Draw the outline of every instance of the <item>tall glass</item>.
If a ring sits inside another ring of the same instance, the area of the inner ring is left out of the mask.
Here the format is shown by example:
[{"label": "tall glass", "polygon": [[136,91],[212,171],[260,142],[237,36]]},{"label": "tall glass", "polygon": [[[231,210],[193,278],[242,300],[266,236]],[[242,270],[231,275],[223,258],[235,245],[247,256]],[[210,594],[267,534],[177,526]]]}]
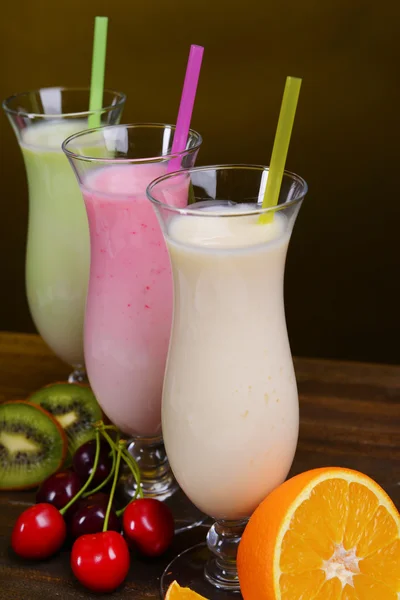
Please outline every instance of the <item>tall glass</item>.
[{"label": "tall glass", "polygon": [[[178,168],[193,166],[202,140],[198,133],[190,130],[186,151],[170,156],[175,129],[172,125],[135,124],[101,128],[75,135],[64,141],[63,148],[78,177],[85,203],[89,222],[91,249],[90,275],[84,335],[85,360],[90,384],[100,404],[110,420],[132,439],[130,450],[141,466],[143,491],[145,495],[167,501],[174,508],[177,530],[201,521],[202,516],[179,490],[168,463],[161,436],[161,396],[172,318],[172,278],[168,254],[156,215],[146,196],[146,188],[151,181],[167,171],[171,162]],[[128,494],[134,494],[133,483],[127,479],[125,489]],[[87,147],[96,147],[96,154],[86,155]]]},{"label": "tall glass", "polygon": [[[294,223],[307,189],[306,182],[296,175],[285,172],[277,208],[263,209],[261,205],[268,174],[268,168],[240,164],[193,169],[169,174],[156,180],[148,187],[148,197],[153,203],[161,224],[171,259],[174,284],[174,316],[162,400],[162,424],[166,450],[174,474],[180,486],[197,507],[216,521],[208,532],[207,543],[187,550],[169,565],[162,580],[163,594],[174,579],[212,600],[238,597],[239,585],[236,567],[236,554],[241,535],[249,517],[263,498],[285,480],[290,469],[297,445],[299,421],[298,393],[285,320],[283,289],[285,258]],[[182,208],[182,190],[186,190],[187,207]],[[265,224],[258,220],[265,214]]]},{"label": "tall glass", "polygon": [[54,87],[18,94],[10,97],[3,102],[3,107],[16,134],[23,156],[28,180],[29,196],[29,218],[26,263],[26,289],[31,315],[40,334],[57,356],[74,368],[69,381],[85,381],[83,346],[83,323],[89,271],[89,235],[86,215],[82,202],[79,187],[61,148],[62,141],[73,133],[88,128],[88,117],[96,114],[99,124],[113,124],[119,121],[125,101],[125,94],[106,90],[103,99],[104,106],[101,110],[89,112],[89,89],[73,89]]}]

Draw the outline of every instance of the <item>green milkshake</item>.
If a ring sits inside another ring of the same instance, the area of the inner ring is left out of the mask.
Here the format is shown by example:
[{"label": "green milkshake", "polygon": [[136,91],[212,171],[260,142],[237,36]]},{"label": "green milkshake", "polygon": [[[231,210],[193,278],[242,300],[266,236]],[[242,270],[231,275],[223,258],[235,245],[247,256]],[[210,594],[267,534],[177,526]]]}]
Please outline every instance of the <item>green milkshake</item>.
[{"label": "green milkshake", "polygon": [[87,119],[62,119],[34,124],[22,131],[20,143],[26,167],[29,189],[29,219],[26,264],[26,279],[27,295],[31,313],[38,331],[57,356],[69,364],[76,366],[83,365],[83,324],[89,269],[89,236],[86,212],[77,180],[61,148],[61,144],[68,136],[87,128]]},{"label": "green milkshake", "polygon": [[[83,326],[89,271],[89,237],[86,213],[80,190],[74,173],[61,148],[63,141],[71,135],[88,128],[88,120],[94,126],[114,125],[119,122],[126,98],[124,94],[111,90],[103,90],[102,109],[89,111],[91,92],[90,88],[75,88],[49,87],[21,93],[8,97],[2,105],[16,135],[21,148],[27,173],[29,192],[29,219],[26,262],[26,282],[28,302],[33,319],[40,334],[58,357],[74,367],[68,381],[87,381],[84,365],[83,342]],[[97,147],[81,149],[87,154],[96,156]]]}]

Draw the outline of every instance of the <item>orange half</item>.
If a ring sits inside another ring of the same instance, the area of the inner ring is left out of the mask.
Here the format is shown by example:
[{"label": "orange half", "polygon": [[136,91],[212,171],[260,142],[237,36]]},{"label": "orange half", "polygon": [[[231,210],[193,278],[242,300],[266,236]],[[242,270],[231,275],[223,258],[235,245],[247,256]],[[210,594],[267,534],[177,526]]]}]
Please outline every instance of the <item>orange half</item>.
[{"label": "orange half", "polygon": [[175,580],[169,587],[164,600],[207,600],[207,599],[193,591],[188,588],[181,588]]},{"label": "orange half", "polygon": [[306,472],[287,481],[271,493],[260,505],[252,516],[244,533],[238,550],[238,571],[243,597],[247,600],[400,600],[400,515],[385,491],[374,481],[362,473],[342,468],[324,468]]}]

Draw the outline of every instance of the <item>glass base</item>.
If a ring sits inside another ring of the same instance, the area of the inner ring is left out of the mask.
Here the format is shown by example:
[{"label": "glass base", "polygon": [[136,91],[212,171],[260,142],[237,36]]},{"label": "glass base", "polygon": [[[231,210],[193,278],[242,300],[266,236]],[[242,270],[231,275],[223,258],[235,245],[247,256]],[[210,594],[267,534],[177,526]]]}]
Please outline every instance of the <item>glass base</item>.
[{"label": "glass base", "polygon": [[[152,487],[146,486],[147,481],[142,487],[143,494],[145,498],[155,498],[165,503],[171,511],[174,518],[175,526],[175,533],[177,534],[203,524],[207,517],[202,512],[198,510],[179,487],[174,478],[167,491],[161,483],[158,491],[156,482]],[[122,477],[120,483],[119,496],[123,496],[125,503],[134,496],[135,490],[131,477]]]},{"label": "glass base", "polygon": [[82,365],[73,365],[74,369],[72,373],[69,375],[68,379],[68,383],[74,383],[89,384],[89,383],[86,371],[84,366]]},{"label": "glass base", "polygon": [[[161,579],[161,586],[160,588],[161,598],[164,598],[167,591],[172,582],[176,580],[181,587],[188,587],[209,600],[242,600],[242,596],[238,587],[238,582],[233,582],[229,577],[225,580],[221,577],[219,583],[215,581],[213,573],[214,572],[213,565],[215,558],[208,548],[206,543],[201,543],[179,554],[167,567]],[[210,572],[213,583],[208,580]],[[223,589],[226,587],[230,589]]]}]

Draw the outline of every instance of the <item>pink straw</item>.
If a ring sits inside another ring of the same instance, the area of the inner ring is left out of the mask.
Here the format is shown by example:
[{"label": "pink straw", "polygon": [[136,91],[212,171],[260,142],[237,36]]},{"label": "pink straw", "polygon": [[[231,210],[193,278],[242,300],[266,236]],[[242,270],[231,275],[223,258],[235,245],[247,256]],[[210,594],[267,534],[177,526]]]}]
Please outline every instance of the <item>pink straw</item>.
[{"label": "pink straw", "polygon": [[[184,151],[186,147],[194,105],[204,51],[204,47],[196,45],[191,45],[190,51],[181,98],[178,115],[175,133],[171,151],[171,155]],[[176,158],[171,160],[168,166],[168,172],[180,169],[180,159]]]}]

